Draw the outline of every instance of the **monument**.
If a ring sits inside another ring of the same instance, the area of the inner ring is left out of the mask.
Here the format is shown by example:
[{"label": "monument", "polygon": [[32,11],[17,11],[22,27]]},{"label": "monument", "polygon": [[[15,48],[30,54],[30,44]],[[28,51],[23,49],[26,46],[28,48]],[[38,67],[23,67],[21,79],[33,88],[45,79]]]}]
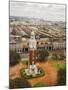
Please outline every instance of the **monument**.
[{"label": "monument", "polygon": [[39,72],[37,65],[36,67],[36,48],[37,50],[36,46],[36,42],[34,30],[33,32],[32,30],[31,35],[29,41],[29,55],[28,68],[26,69],[25,70],[26,75],[30,76],[30,75],[35,76],[40,73]]}]

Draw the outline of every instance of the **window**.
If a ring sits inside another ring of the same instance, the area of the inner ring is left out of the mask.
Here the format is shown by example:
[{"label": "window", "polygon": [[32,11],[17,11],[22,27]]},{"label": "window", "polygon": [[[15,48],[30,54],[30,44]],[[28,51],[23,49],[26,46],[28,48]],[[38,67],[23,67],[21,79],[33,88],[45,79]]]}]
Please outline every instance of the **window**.
[{"label": "window", "polygon": [[29,45],[29,43],[26,44]]},{"label": "window", "polygon": [[40,42],[37,42],[37,46],[39,43]]},{"label": "window", "polygon": [[25,52],[28,52],[28,48],[25,48]]},{"label": "window", "polygon": [[41,45],[43,45],[43,42],[41,42]]}]

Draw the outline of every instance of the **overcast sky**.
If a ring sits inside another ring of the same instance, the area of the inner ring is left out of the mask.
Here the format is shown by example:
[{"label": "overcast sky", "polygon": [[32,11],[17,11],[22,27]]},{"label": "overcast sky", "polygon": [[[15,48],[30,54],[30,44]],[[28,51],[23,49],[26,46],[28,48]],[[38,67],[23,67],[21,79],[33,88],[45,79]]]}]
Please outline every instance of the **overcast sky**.
[{"label": "overcast sky", "polygon": [[10,16],[17,16],[26,17],[30,17],[39,18],[52,21],[65,21],[65,7],[66,9],[65,5],[53,4],[49,4],[35,3],[30,3],[26,2],[28,3],[24,2],[18,2],[20,1],[16,2],[15,1],[13,2],[14,1],[10,2]]}]

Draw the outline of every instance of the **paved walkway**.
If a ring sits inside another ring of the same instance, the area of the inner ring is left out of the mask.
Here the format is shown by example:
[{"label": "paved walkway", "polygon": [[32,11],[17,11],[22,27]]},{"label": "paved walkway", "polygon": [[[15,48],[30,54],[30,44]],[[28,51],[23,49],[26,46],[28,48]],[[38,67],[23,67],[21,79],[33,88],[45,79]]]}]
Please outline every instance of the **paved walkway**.
[{"label": "paved walkway", "polygon": [[[51,64],[50,65],[47,61],[46,63],[40,63],[39,66],[42,67],[45,72],[45,76],[41,77],[28,80],[31,84],[33,86],[37,83],[42,83],[48,86],[52,86],[56,84],[57,78],[57,70],[56,72],[55,68],[52,67]],[[24,65],[21,63],[18,64],[13,67],[10,67],[10,73],[9,71],[10,75],[10,78],[13,79],[18,78],[16,77],[21,77],[20,72],[21,69],[26,67],[26,65]]]},{"label": "paved walkway", "polygon": [[9,68],[9,76],[11,79],[15,79],[16,78],[21,77],[20,71],[22,68],[26,68],[26,65],[24,65],[21,63],[18,64],[14,66]]},{"label": "paved walkway", "polygon": [[44,84],[48,86],[52,86],[56,84],[57,82],[57,71],[47,62],[48,63],[44,63],[40,64],[40,68],[41,66],[45,72],[45,76],[37,78],[35,78],[31,80],[28,81],[32,84],[32,86],[36,84],[36,83],[40,83],[39,82]]}]

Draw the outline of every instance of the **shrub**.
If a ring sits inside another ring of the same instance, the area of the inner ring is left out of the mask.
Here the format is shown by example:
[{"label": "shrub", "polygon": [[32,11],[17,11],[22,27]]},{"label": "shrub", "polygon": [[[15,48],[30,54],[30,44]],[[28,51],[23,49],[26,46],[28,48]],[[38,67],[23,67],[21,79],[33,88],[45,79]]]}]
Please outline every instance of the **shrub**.
[{"label": "shrub", "polygon": [[65,58],[66,58],[64,54],[60,54],[60,56],[59,60],[65,60]]},{"label": "shrub", "polygon": [[54,60],[58,60],[58,55],[56,54],[52,54],[52,59]]},{"label": "shrub", "polygon": [[20,59],[20,55],[15,51],[10,51],[10,65],[12,66],[13,65],[17,65],[15,64],[19,63]]},{"label": "shrub", "polygon": [[44,62],[46,59],[47,61],[47,58],[49,55],[48,51],[43,49],[39,50],[37,50],[37,61]]},{"label": "shrub", "polygon": [[65,55],[63,54],[53,54],[52,57],[53,60],[65,60]]},{"label": "shrub", "polygon": [[30,83],[26,80],[23,78],[17,78],[13,80],[11,78],[9,81],[9,85],[10,89],[21,88],[27,88],[31,87]]},{"label": "shrub", "polygon": [[57,85],[66,85],[66,67],[63,68],[58,70],[58,81]]}]

